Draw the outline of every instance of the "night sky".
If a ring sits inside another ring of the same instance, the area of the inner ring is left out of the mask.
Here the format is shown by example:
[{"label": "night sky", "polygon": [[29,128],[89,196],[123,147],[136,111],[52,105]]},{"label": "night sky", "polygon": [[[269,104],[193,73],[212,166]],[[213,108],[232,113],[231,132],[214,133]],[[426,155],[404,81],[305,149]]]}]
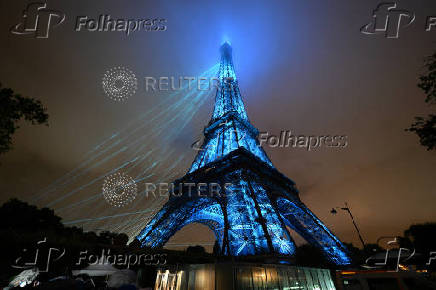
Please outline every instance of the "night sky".
[{"label": "night sky", "polygon": [[[0,203],[14,197],[42,206],[50,206],[71,225],[82,226],[87,230],[124,230],[113,225],[128,220],[137,225],[131,231],[141,228],[149,217],[143,213],[83,222],[76,221],[145,210],[153,204],[152,198],[139,198],[125,208],[111,208],[100,195],[88,203],[86,199],[101,192],[101,179],[81,190],[74,190],[116,167],[126,156],[121,155],[111,161],[88,168],[80,178],[41,197],[46,187],[90,158],[87,153],[116,132],[126,133],[138,117],[152,109],[161,110],[168,104],[168,92],[145,92],[143,85],[145,76],[196,76],[219,62],[219,45],[229,39],[233,48],[233,57],[241,91],[250,120],[259,130],[277,134],[284,130],[303,135],[347,135],[347,148],[321,148],[308,151],[301,148],[264,148],[277,169],[296,182],[302,200],[341,240],[359,245],[358,238],[346,212],[330,215],[330,209],[348,202],[366,242],[375,242],[379,236],[400,235],[410,224],[436,221],[436,155],[419,145],[418,136],[405,131],[416,116],[430,113],[423,92],[416,86],[419,74],[423,72],[423,58],[435,51],[436,31],[425,32],[426,17],[436,15],[436,1],[398,1],[398,7],[415,13],[416,19],[412,25],[401,29],[399,39],[389,39],[381,35],[364,35],[359,29],[371,21],[372,12],[380,2],[376,1],[94,1],[48,1],[48,8],[66,13],[65,23],[51,29],[47,40],[11,34],[10,28],[21,21],[22,12],[29,1],[0,1],[0,53],[1,57],[0,82],[20,93],[41,100],[48,110],[49,126],[32,126],[23,122],[13,138],[14,149],[0,157]],[[183,160],[174,168],[178,178],[185,174],[196,153],[190,146],[199,136],[213,113],[213,92],[200,106],[193,108],[191,103],[185,103],[177,113],[192,118],[183,129],[165,130],[165,119],[159,120],[158,134],[141,139],[148,129],[137,131],[129,140],[137,138],[144,147],[138,155],[153,150],[147,167],[160,160],[163,164],[149,169],[154,175],[142,182],[154,182],[165,175],[175,157],[182,156]],[[166,18],[166,31],[137,31],[128,36],[122,32],[74,31],[77,16],[96,18],[103,13],[117,19]],[[116,66],[128,67],[138,78],[138,91],[124,103],[115,102],[104,95],[101,84],[103,73]],[[203,225],[189,225],[171,239],[169,243],[213,243],[213,233]],[[153,128],[149,113],[141,122]],[[75,205],[67,211],[58,210],[69,205]],[[164,147],[173,150],[169,154]]]}]

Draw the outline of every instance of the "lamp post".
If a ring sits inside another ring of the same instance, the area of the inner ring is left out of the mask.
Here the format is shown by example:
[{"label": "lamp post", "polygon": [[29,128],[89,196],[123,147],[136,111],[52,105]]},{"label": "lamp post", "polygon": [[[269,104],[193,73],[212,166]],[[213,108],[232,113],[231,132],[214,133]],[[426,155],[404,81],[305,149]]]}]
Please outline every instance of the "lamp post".
[{"label": "lamp post", "polygon": [[336,214],[337,212],[336,208],[337,209],[340,209],[348,212],[349,215],[358,234],[358,235],[363,247],[364,250],[365,248],[365,243],[362,237],[359,229],[356,223],[349,207],[348,206],[348,205],[345,201],[345,207],[340,207],[332,208],[331,213],[332,214]]}]

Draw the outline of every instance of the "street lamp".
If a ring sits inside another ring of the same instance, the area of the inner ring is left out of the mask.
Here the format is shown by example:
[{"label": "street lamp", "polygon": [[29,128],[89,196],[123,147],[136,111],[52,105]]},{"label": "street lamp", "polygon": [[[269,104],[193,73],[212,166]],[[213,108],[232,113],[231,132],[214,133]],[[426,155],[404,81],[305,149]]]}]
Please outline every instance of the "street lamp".
[{"label": "street lamp", "polygon": [[365,243],[362,237],[358,227],[351,212],[350,208],[349,208],[347,203],[345,203],[345,207],[339,207],[333,208],[332,207],[331,214],[337,214],[337,210],[335,209],[340,209],[348,212],[349,215],[358,234],[360,240],[363,246],[363,249],[365,249]]}]

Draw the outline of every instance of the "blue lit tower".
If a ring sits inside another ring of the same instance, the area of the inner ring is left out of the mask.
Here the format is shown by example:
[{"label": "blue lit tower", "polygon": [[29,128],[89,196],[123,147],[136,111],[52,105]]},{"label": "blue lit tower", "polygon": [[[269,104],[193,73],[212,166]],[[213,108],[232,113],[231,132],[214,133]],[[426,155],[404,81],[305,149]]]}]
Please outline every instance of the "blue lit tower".
[{"label": "blue lit tower", "polygon": [[174,190],[166,204],[152,219],[137,237],[143,246],[154,248],[162,247],[178,230],[190,223],[200,223],[208,226],[214,233],[223,255],[235,256],[268,254],[277,255],[292,255],[296,249],[287,227],[294,230],[310,243],[320,248],[331,261],[339,265],[349,264],[350,260],[343,245],[311,211],[301,202],[294,182],[276,170],[257,140],[258,130],[251,125],[245,111],[232,61],[232,48],[227,42],[221,46],[221,58],[219,74],[219,85],[216,92],[214,112],[210,121],[204,131],[205,138],[200,150],[187,174],[174,182]]}]

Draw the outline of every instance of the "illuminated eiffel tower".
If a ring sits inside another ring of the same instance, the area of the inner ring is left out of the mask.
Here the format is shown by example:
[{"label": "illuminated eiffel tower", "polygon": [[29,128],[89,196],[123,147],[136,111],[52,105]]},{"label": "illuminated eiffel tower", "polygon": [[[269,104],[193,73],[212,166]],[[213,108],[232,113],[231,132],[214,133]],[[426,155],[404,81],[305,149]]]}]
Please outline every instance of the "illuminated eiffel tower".
[{"label": "illuminated eiffel tower", "polygon": [[[137,237],[143,246],[154,248],[162,247],[178,230],[191,223],[200,223],[208,226],[214,233],[222,255],[236,256],[269,254],[274,255],[292,255],[295,251],[295,245],[287,227],[297,232],[309,243],[320,248],[329,260],[339,265],[349,265],[350,261],[344,246],[310,210],[301,202],[294,182],[276,170],[258,142],[258,130],[251,125],[246,113],[239,89],[232,61],[232,48],[227,42],[220,47],[221,57],[219,76],[219,84],[216,94],[213,116],[204,131],[205,138],[200,150],[187,174],[174,182],[175,188],[168,201],[146,226]],[[204,189],[204,194],[187,194],[188,189],[186,184],[201,184],[208,184]],[[213,183],[221,185],[219,194],[208,194]]]}]

